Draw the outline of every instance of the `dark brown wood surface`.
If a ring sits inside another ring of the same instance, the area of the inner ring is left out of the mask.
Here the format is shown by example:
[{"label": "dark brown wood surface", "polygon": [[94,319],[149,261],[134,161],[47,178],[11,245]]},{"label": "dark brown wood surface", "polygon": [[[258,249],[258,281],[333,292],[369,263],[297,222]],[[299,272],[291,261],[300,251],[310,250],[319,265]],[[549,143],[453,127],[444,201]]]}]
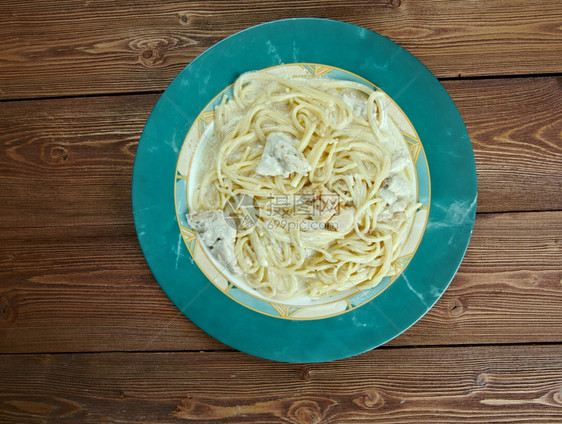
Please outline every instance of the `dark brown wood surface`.
[{"label": "dark brown wood surface", "polygon": [[[2,296],[3,318],[0,322],[0,352],[60,352],[174,350],[193,350],[226,348],[185,319],[164,295],[146,267],[132,225],[115,225],[108,228],[96,225],[53,227],[5,230],[0,233],[0,278],[4,282]],[[416,325],[388,344],[398,346],[546,342],[562,342],[562,298],[560,265],[562,229],[562,212],[482,214],[478,216],[470,246],[459,272],[441,299]]]},{"label": "dark brown wood surface", "polygon": [[[343,2],[339,1],[128,1],[10,2],[0,4],[0,317],[0,423],[170,423],[174,422],[343,423],[562,423],[562,94],[562,5],[557,1],[425,1],[404,0]],[[175,308],[152,277],[136,239],[131,210],[131,176],[138,140],[147,118],[162,91],[184,66],[213,44],[238,31],[258,23],[290,17],[326,17],[361,25],[393,40],[417,56],[442,82],[462,114],[472,141],[478,173],[478,212],[471,242],[460,269],[445,294],[421,320],[387,345],[356,357],[325,364],[288,364],[271,362],[236,352],[201,331]]]},{"label": "dark brown wood surface", "polygon": [[[4,102],[0,104],[0,120],[10,124],[0,127],[1,177],[5,190],[0,191],[0,227],[130,224],[130,183],[136,145],[147,118],[159,95],[151,94]],[[562,185],[560,179],[562,148],[560,137],[562,126],[561,77],[502,79],[445,81],[444,85],[457,105],[471,137],[476,160],[479,186],[478,212],[562,210]],[[46,198],[51,200],[37,207],[37,200]],[[504,101],[508,92],[510,102]]]},{"label": "dark brown wood surface", "polygon": [[271,20],[299,17],[317,17],[341,20],[372,29],[401,45],[415,55],[439,77],[559,73],[562,56],[562,12],[557,0],[541,1],[511,0],[508,7],[503,0],[481,1],[462,1],[362,0],[353,2],[305,0],[277,1],[252,0],[235,3],[227,1],[151,2],[141,0],[120,2],[75,0],[62,2],[39,0],[25,2],[9,0],[3,2],[0,17],[0,39],[5,40],[5,45],[0,54],[0,98],[26,98],[30,97],[162,90],[188,62],[218,41],[244,28]]},{"label": "dark brown wood surface", "polygon": [[386,424],[421,423],[558,423],[562,421],[562,365],[557,346],[481,346],[456,348],[403,348],[375,350],[354,358],[325,364],[286,364],[271,362],[236,352],[191,352],[19,355],[6,355],[0,363],[0,378],[5,382],[0,393],[0,411],[4,423],[37,423],[51,422],[64,423],[127,423],[136,422],[163,423],[238,423],[243,422],[272,423],[382,423]]}]

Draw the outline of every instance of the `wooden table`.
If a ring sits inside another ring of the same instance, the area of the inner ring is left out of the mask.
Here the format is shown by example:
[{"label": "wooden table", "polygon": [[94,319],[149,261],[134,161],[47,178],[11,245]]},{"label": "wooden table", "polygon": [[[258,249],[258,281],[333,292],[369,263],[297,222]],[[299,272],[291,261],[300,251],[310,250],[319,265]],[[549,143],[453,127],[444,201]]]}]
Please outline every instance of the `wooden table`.
[{"label": "wooden table", "polygon": [[[0,423],[174,423],[178,422],[340,423],[472,423],[562,423],[562,31],[562,5],[558,0],[540,1],[366,1],[189,1],[3,1],[0,7],[0,345]],[[439,78],[456,103],[467,126],[475,152],[479,187],[478,212],[470,247],[456,277],[434,308],[408,331],[382,347],[350,359],[318,364],[289,364],[266,361],[230,349],[198,329],[173,306],[150,273],[136,239],[130,201],[133,160],[143,125],[159,96],[177,73],[199,54],[224,37],[255,24],[281,18],[310,16],[337,19],[364,26],[397,42],[419,58]]]}]

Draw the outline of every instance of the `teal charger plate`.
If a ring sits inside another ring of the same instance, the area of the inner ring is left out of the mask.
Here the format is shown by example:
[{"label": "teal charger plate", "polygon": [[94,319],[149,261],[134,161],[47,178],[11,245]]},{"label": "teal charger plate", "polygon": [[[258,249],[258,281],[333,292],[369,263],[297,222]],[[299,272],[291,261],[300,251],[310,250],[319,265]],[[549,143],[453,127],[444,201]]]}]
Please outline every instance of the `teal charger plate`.
[{"label": "teal charger plate", "polygon": [[[172,82],[159,99],[147,121],[139,143],[134,164],[132,190],[133,215],[138,238],[149,267],[163,290],[182,313],[209,334],[229,346],[255,356],[286,362],[322,362],[353,356],[382,345],[410,327],[431,308],[447,288],[463,258],[472,232],[476,210],[477,188],[475,162],[470,140],[462,119],[449,95],[439,82],[421,62],[401,47],[384,37],[359,26],[325,19],[303,18],[270,22],[244,30],[216,44],[191,62]],[[371,300],[347,312],[326,318],[306,320],[281,319],[250,309],[228,297],[209,281],[194,262],[182,238],[177,221],[174,194],[177,162],[185,137],[202,110],[243,72],[267,68],[290,63],[317,63],[339,68],[359,76],[379,87],[392,98],[407,116],[415,128],[423,146],[430,175],[431,206],[424,234],[412,259],[398,278]]]}]

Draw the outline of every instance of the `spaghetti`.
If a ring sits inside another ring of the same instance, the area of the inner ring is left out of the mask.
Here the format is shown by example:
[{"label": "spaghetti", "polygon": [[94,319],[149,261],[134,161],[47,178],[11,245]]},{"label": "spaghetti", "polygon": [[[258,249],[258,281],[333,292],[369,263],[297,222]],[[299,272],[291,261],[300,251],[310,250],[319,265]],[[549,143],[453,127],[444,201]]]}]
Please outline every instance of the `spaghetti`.
[{"label": "spaghetti", "polygon": [[226,98],[216,107],[213,134],[203,145],[213,165],[201,171],[188,216],[189,223],[202,237],[216,259],[264,296],[277,299],[288,299],[304,295],[320,298],[351,289],[361,290],[372,287],[395,272],[393,265],[403,246],[412,217],[417,209],[415,178],[411,158],[401,134],[385,111],[386,95],[361,84],[349,81],[318,78],[297,79],[262,71],[243,74],[234,84],[232,98]]}]

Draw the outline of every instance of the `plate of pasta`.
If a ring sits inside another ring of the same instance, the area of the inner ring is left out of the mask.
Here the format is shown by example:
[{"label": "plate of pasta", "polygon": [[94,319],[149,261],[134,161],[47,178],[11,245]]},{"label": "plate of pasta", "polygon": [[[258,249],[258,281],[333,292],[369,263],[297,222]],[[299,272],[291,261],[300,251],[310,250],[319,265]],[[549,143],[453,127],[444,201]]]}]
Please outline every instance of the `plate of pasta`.
[{"label": "plate of pasta", "polygon": [[256,356],[285,362],[319,362],[349,357],[380,346],[409,328],[431,308],[448,286],[464,256],[473,227],[477,194],[474,158],[468,133],[454,104],[437,79],[417,59],[395,43],[367,29],[337,21],[307,18],[276,21],[250,28],[221,41],[190,63],[165,90],[149,117],[138,146],[133,173],[133,213],[138,237],[149,267],[163,290],[185,316],[224,344]]}]

